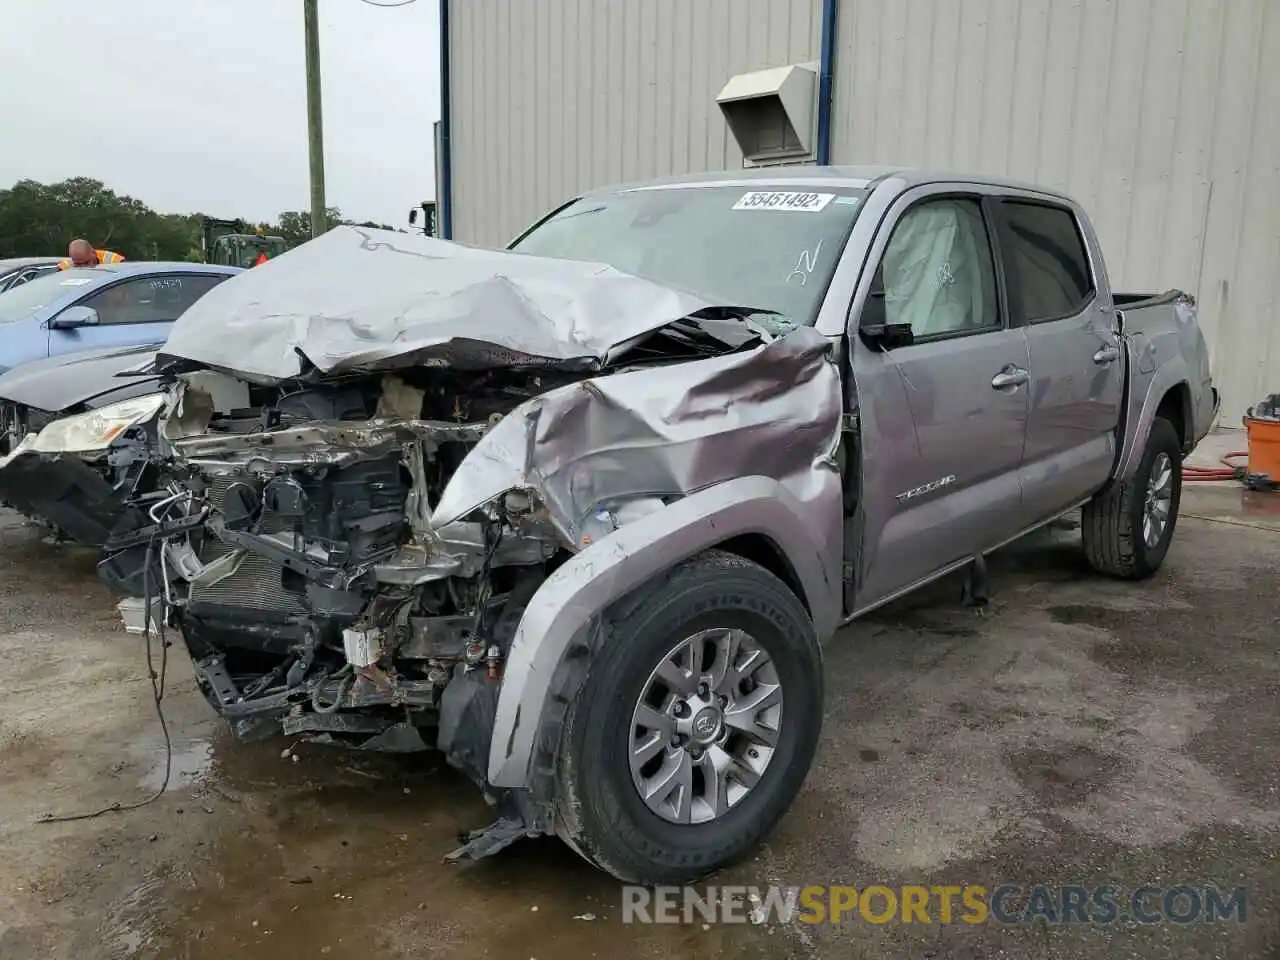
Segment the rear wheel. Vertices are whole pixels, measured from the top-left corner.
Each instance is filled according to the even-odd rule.
[[[794,800],[811,765],[822,721],[822,681],[819,645],[804,607],[786,585],[763,568],[735,555],[713,551],[692,560],[610,612],[607,638],[567,716],[558,766],[558,833],[587,859],[621,880],[651,884],[689,882],[741,857],[759,844]]]
[[[1158,417],[1153,421],[1146,448],[1135,475],[1127,482],[1114,484],[1087,504],[1082,511],[1083,542],[1090,564],[1099,572],[1126,579],[1142,579],[1153,575],[1160,567],[1168,551],[1177,522],[1182,480],[1182,457],[1180,440],[1176,428],[1166,419]]]

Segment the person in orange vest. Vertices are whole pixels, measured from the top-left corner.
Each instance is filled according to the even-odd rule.
[[[257,257],[254,262],[253,266],[261,265],[268,262],[269,258],[265,248],[259,248],[259,252]]]
[[[80,267],[95,266],[99,264],[108,264],[121,262],[125,259],[122,255],[106,250],[96,249],[84,239],[77,238],[70,243],[68,249],[68,257],[60,261],[58,266],[61,271],[73,266]]]

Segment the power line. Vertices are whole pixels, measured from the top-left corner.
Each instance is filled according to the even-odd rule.
[[[415,0],[399,0],[399,2],[377,2],[377,0],[360,0],[367,5],[384,8],[393,8],[405,6],[417,1]]]

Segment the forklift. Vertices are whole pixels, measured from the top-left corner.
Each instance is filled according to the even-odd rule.
[[[204,262],[249,268],[266,259],[271,259],[287,250],[287,244],[283,237],[265,235],[260,228],[252,230],[247,222],[241,219],[227,220],[208,217],[201,217],[201,249]]]

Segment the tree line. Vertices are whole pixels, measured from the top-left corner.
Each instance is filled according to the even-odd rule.
[[[83,176],[48,184],[25,179],[0,192],[0,258],[64,255],[70,240],[81,236],[99,248],[111,249],[133,260],[173,260],[197,262],[201,260],[201,213],[161,214],[133,197],[116,193],[100,181]],[[284,211],[271,223],[246,222],[267,234],[283,237],[290,248],[311,239],[310,211]],[[338,208],[326,208],[330,226],[349,222]],[[399,229],[366,220],[355,225],[387,229]],[[232,220],[224,210],[208,215]]]

